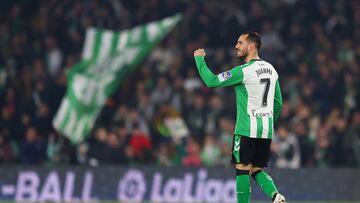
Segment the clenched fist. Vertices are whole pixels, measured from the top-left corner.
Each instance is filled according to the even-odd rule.
[[[206,56],[206,54],[204,50],[205,49],[198,49],[194,51],[194,56]]]

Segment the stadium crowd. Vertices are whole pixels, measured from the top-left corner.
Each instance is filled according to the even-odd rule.
[[[203,46],[207,50],[209,65],[214,72],[218,73],[242,63],[235,56],[234,47],[239,34],[244,31],[253,30],[261,33],[263,42],[259,57],[272,63],[278,71],[283,95],[283,107],[281,116],[276,125],[276,136],[273,140],[271,166],[281,168],[318,167],[360,167],[360,94],[360,5],[356,0],[312,1],[289,0],[257,1],[234,0],[222,1],[180,0],[118,0],[100,1],[95,0],[79,1],[64,0],[60,1],[18,1],[4,0],[0,7],[0,164],[82,164],[94,166],[106,164],[157,164],[165,166],[199,166],[230,165],[229,158],[233,135],[235,112],[234,92],[231,88],[207,89],[200,79],[193,60],[193,51]],[[152,52],[136,71],[130,74],[113,97],[109,98],[88,140],[75,146],[53,129],[52,120],[66,91],[66,73],[80,58],[85,30],[90,26],[118,30],[125,29],[169,16],[180,12],[184,15],[182,21]],[[184,120],[190,136],[182,138],[172,136],[163,124],[168,117],[176,117]]]

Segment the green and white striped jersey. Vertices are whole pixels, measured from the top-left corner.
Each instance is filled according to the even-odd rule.
[[[254,59],[243,65],[237,66],[230,70],[216,75],[207,67],[205,60],[203,56],[196,56],[195,60],[200,76],[206,85],[211,88],[233,86],[235,90],[237,114],[236,119],[235,134],[246,136],[253,138],[258,138],[271,139],[274,131],[274,121],[276,121],[280,114],[282,105],[282,100],[280,86],[278,80],[278,74],[272,65],[265,61],[258,59]]]

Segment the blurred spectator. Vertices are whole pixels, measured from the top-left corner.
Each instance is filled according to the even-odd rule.
[[[82,144],[78,147],[78,151],[77,158],[80,163],[88,163],[93,166],[97,166],[97,165],[101,164],[102,161],[104,156],[103,157],[103,152],[106,147],[106,144],[108,133],[107,129],[103,127],[98,127],[100,128],[95,129],[95,137],[89,141],[89,147],[88,145],[84,143]]]
[[[186,147],[186,154],[182,161],[184,166],[188,167],[191,166],[197,166],[197,167],[201,166],[202,162],[200,155],[200,147],[199,143],[197,143],[196,139],[193,138],[193,137],[189,137],[187,138]]]
[[[195,139],[199,142],[201,142],[204,138],[204,128],[206,124],[206,117],[205,113],[206,113],[204,97],[198,94],[197,94],[191,99],[193,99],[192,104],[189,108],[189,110],[187,115],[186,118],[188,127],[189,125],[190,130],[193,134]]]
[[[54,132],[49,135],[47,147],[47,157],[49,161],[56,164],[56,163],[60,163],[66,161],[67,157],[65,155],[62,151],[64,143],[64,137],[62,137],[56,133]]]
[[[47,50],[48,51],[46,56],[48,73],[53,77],[55,77],[60,71],[62,63],[63,57],[62,53],[58,46],[56,41],[53,37],[49,36],[45,41]]]
[[[160,104],[168,102],[170,98],[172,89],[171,87],[173,87],[168,83],[168,79],[164,76],[160,76],[157,81],[157,82],[156,86],[151,95],[151,100],[154,105],[160,105]]]
[[[199,77],[198,78],[195,72],[197,70],[193,69],[189,69],[187,73],[187,77],[185,78],[184,83],[183,85],[185,90],[190,92],[201,87],[202,83],[202,82]]]
[[[278,32],[276,30],[275,25],[268,21],[266,21],[263,23],[262,30],[262,44],[261,46],[265,53],[271,53],[272,51],[275,55],[276,52],[280,52],[284,47],[283,42],[282,42]]]
[[[315,152],[314,152],[316,164],[321,167],[328,167],[330,164],[331,159],[330,146],[330,141],[328,136],[329,132],[325,127],[321,127],[318,131],[317,133],[317,137],[315,145]]]
[[[275,157],[275,166],[278,168],[285,168],[296,169],[300,167],[300,163],[301,159],[300,149],[298,141],[295,136],[295,135],[289,133],[288,129],[284,126],[280,126],[278,129],[277,134],[272,143],[271,150],[274,153]]]
[[[348,165],[350,161],[349,158],[351,158],[351,153],[345,154],[347,146],[344,146],[345,142],[344,136],[346,136],[347,123],[345,119],[341,117],[338,117],[334,122],[333,127],[329,133],[331,147],[332,165],[335,166],[338,164],[345,165],[343,166]]]
[[[315,139],[317,138],[310,137],[310,132],[307,125],[308,124],[303,121],[299,121],[301,122],[294,122],[292,125],[293,131],[297,137],[300,145],[301,157],[301,165],[307,167],[312,167],[316,165],[314,155],[315,157]]]
[[[217,143],[213,135],[209,134],[207,134],[204,139],[204,144],[203,148],[201,152],[201,157],[202,163],[206,166],[213,166],[219,164],[220,160],[220,149],[218,145],[217,147]]]
[[[149,123],[154,114],[154,107],[151,103],[150,96],[146,90],[145,84],[143,82],[139,82],[137,85],[137,89],[136,96],[137,96],[136,101],[137,104],[136,108],[139,112],[139,114],[143,116],[147,123]]]
[[[169,68],[171,68],[171,65],[175,58],[176,57],[174,52],[170,49],[172,47],[166,47],[159,45],[158,47],[153,50],[149,59],[150,61],[150,63],[154,63],[154,65],[157,69],[157,72],[163,74],[169,71]]]
[[[134,159],[142,163],[147,163],[153,160],[153,154],[152,152],[153,146],[150,139],[149,135],[142,131],[139,126],[138,124],[134,124],[133,128],[133,132],[130,138],[129,143],[130,144]]]
[[[213,95],[208,101],[207,105],[208,103],[206,114],[206,122],[205,131],[206,133],[217,132],[218,126],[218,119],[220,116],[224,108],[223,102],[219,96],[217,95]]]
[[[172,156],[170,154],[171,152],[169,148],[170,145],[165,143],[161,144],[157,153],[157,161],[161,166],[165,166],[170,167],[168,166],[173,166],[173,162],[172,164],[170,157]]]
[[[353,115],[350,125],[347,129],[347,133],[342,136],[346,136],[345,143],[344,142],[345,150],[345,155],[346,157],[350,157],[354,156],[354,160],[353,161],[355,165],[356,166],[360,167],[360,112],[355,112]]]
[[[46,153],[45,155],[46,149],[46,144],[43,139],[39,135],[37,130],[33,127],[29,127],[26,132],[25,137],[25,138],[20,145],[20,159],[21,163],[26,164],[41,164],[44,160],[45,162]]]
[[[111,130],[107,136],[106,145],[103,151],[102,152],[102,159],[99,161],[103,164],[115,164],[126,163],[127,159],[126,155],[125,154],[124,147],[121,143],[118,136],[113,132]]]
[[[183,97],[185,91],[183,87],[183,82],[182,78],[175,78],[175,82],[173,92],[171,96],[171,99],[170,103],[176,110],[176,111],[180,112],[184,112],[185,111],[184,106],[185,100]]]
[[[14,144],[9,142],[7,138],[3,135],[3,132],[0,132],[0,163],[14,163],[16,160],[16,146],[14,146]]]

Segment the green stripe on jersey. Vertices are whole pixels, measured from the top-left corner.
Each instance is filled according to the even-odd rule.
[[[236,125],[235,134],[247,135],[250,136],[250,128],[249,130],[250,122],[250,118],[248,114],[245,112],[247,112],[245,108],[247,106],[248,100],[248,94],[246,88],[244,84],[242,84],[235,88],[235,92],[237,103],[246,104],[242,106],[238,106],[237,104],[237,116]]]
[[[273,117],[268,117],[268,126],[269,124],[268,137],[270,139],[272,139],[273,131]]]
[[[261,138],[262,137],[263,127],[262,117],[256,117],[257,127],[257,138]]]

